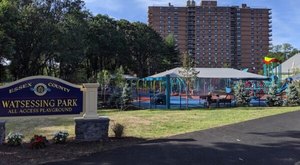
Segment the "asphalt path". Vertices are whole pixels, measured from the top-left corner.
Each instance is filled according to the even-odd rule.
[[[300,111],[294,112],[248,121],[241,123],[190,133],[169,137],[169,138],[154,140],[131,146],[123,147],[108,151],[96,153],[89,156],[81,157],[77,159],[68,161],[47,163],[55,165],[65,165],[69,164],[80,165],[228,165],[235,164],[242,165],[246,164],[253,165],[300,165]]]

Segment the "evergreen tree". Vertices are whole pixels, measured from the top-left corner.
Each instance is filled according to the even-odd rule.
[[[277,93],[278,87],[276,83],[274,82],[276,81],[274,81],[269,89],[268,95],[270,96],[267,97],[268,105],[271,106],[281,106],[282,104],[283,103],[281,98],[276,95]]]
[[[294,83],[290,83],[292,84],[289,84],[287,95],[287,105],[291,106],[295,106],[300,105],[300,102],[299,93]]]
[[[132,100],[132,92],[131,87],[128,87],[130,86],[126,83],[127,84],[123,87],[123,91],[121,97],[121,110],[125,110],[128,106]]]
[[[124,77],[124,70],[122,66],[121,66],[115,70],[115,75],[113,81],[114,79],[114,83],[115,87],[120,89],[121,90],[125,85],[126,81]]]
[[[245,87],[242,81],[239,81],[236,86],[235,91],[234,89],[234,93],[236,100],[236,104],[239,106],[245,106],[249,105],[250,99],[249,93],[246,89],[245,91]]]
[[[122,110],[122,95],[123,89],[125,85],[126,81],[124,77],[124,71],[122,66],[121,66],[115,70],[115,73],[112,80],[112,89],[110,97],[108,101],[108,103],[112,106],[116,106],[114,107],[119,108],[120,105]]]

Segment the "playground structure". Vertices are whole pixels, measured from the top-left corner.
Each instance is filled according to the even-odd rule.
[[[300,68],[298,68],[300,64],[299,60],[300,58],[300,52],[289,59],[282,63],[277,59],[275,58],[265,57],[264,60],[263,70],[264,76],[270,77],[272,81],[270,82],[276,82],[279,87],[281,84],[281,91],[284,91],[288,86],[289,82],[293,81],[293,79],[291,79],[294,74],[294,77],[296,73],[295,71]]]
[[[218,107],[235,106],[236,104],[233,92],[238,84],[237,82],[242,82],[247,94],[251,99],[249,105],[252,106],[267,106],[267,98],[269,95],[270,88],[275,83],[278,88],[275,94],[284,98],[285,92],[292,80],[291,78],[287,79],[283,82],[280,81],[280,69],[275,70],[272,61],[277,61],[270,57],[264,66],[264,76],[250,73],[244,70],[244,71],[237,70],[230,68],[193,68],[197,74],[193,77],[186,77],[182,73],[183,68],[176,68],[141,79],[128,79],[127,81],[132,87],[133,104],[138,107],[150,109],[156,108],[163,109],[169,109],[198,108],[212,106]]]
[[[193,82],[188,90],[184,77],[180,73],[181,68],[176,68],[139,80],[136,85],[134,104],[141,107],[148,108],[172,109],[175,108],[180,109],[185,108],[204,107],[208,107],[208,92],[212,93],[210,104],[213,106],[218,107],[235,106],[235,103],[232,89],[236,80],[241,80],[245,82],[251,82],[262,81],[269,80],[267,77],[250,73],[228,68],[195,68],[195,70],[199,72],[192,82]],[[253,86],[249,86],[249,90],[253,90]],[[257,104],[263,105],[263,102]]]
[[[212,91],[218,92],[219,96],[220,103],[224,103],[219,106],[231,106],[231,102],[226,100],[231,100],[232,98],[231,87],[229,93],[226,93],[225,87],[226,85],[226,80],[210,79],[202,79],[196,78],[196,79],[191,86],[194,88],[187,89],[187,86],[184,80],[180,77],[173,77],[165,76],[167,77],[155,78],[148,78],[140,80],[139,81],[137,86],[135,104],[141,107],[150,108],[172,109],[174,108],[179,109],[186,108],[186,104],[190,108],[202,107],[206,107],[206,100],[207,92]],[[216,95],[214,95],[212,99],[213,101],[217,100]],[[169,82],[169,89],[167,87],[167,82]],[[167,104],[168,96],[169,98],[169,105]],[[167,94],[169,90],[169,96]]]

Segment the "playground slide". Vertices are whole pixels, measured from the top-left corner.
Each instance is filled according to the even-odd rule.
[[[288,84],[290,83],[286,82],[285,82],[278,91],[277,94],[279,94],[286,90],[288,88]]]

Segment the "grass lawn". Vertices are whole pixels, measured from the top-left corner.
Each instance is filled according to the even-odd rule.
[[[128,111],[106,110],[98,111],[99,115],[104,116],[108,116],[111,120],[110,127],[115,123],[121,123],[126,127],[125,132],[126,136],[131,136],[141,138],[149,139],[169,136],[179,134],[221,126],[240,122],[263,117],[273,115],[299,110],[300,110],[300,106],[296,107],[279,107],[269,108],[263,107],[257,108],[253,107],[245,108],[236,108],[205,110],[206,109],[194,110],[146,110]],[[66,117],[61,116],[57,117],[39,117],[25,118],[21,117],[15,118],[6,118],[6,132],[18,131],[24,134],[27,141],[35,134],[40,134],[45,135],[49,138],[51,138],[54,132],[61,130],[66,130],[70,133],[70,137],[74,137],[74,121],[73,117]],[[110,135],[113,135],[110,128]]]

